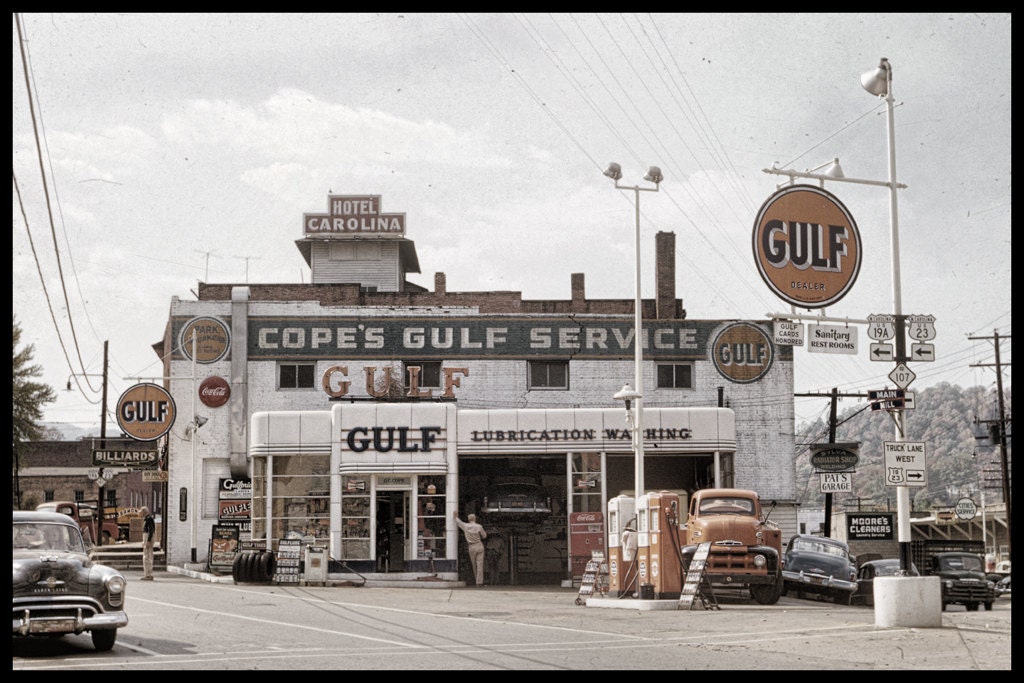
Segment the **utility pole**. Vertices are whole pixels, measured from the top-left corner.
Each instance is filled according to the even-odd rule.
[[[1010,475],[1008,461],[1006,430],[1006,423],[1010,420],[1006,419],[1002,379],[1002,365],[1000,361],[1000,336],[995,330],[992,337],[967,337],[971,340],[978,340],[982,339],[993,340],[995,353],[995,364],[972,364],[971,367],[996,367],[999,417],[993,420],[975,420],[989,425],[992,444],[999,447],[1002,473],[1002,490],[1006,513],[1007,535],[1007,547],[1012,559],[1012,516]],[[1006,335],[1004,339],[1010,339],[1012,335]]]
[[[829,424],[829,444],[836,444],[837,416],[837,401],[838,397],[847,397],[866,398],[868,394],[840,394],[835,386],[829,394],[811,393],[798,393],[793,395],[801,397],[830,396],[831,400]],[[826,492],[824,505],[825,509],[824,528],[823,532],[825,537],[830,537],[831,529],[832,507],[832,492]]]
[[[103,450],[107,447],[105,443],[106,435],[107,388],[108,366],[108,348],[109,340],[104,340],[104,353],[101,402],[100,443],[100,449]],[[106,482],[102,468],[98,481],[100,482],[98,490],[99,495],[98,508],[99,522],[96,543],[102,545],[102,531],[105,518],[104,485]]]

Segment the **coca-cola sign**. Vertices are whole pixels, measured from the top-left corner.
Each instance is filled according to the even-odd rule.
[[[228,382],[220,376],[212,376],[202,381],[198,390],[200,401],[205,405],[212,408],[220,407],[227,403],[230,397],[230,388]]]

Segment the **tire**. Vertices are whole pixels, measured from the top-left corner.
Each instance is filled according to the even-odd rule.
[[[780,597],[783,587],[783,582],[780,575],[775,584],[768,585],[764,584],[754,585],[750,587],[750,593],[752,598],[761,605],[769,605],[776,604]]]
[[[235,583],[240,583],[244,582],[243,571],[242,569],[243,565],[243,560],[245,556],[245,553],[240,552],[236,554],[232,564],[232,575]]]
[[[113,543],[111,534],[107,531],[103,531],[101,535],[102,539],[101,545],[111,545]]]
[[[851,605],[852,597],[852,593],[842,591],[834,594],[833,598],[835,603],[839,605],[847,606]]]
[[[245,562],[245,581],[250,583],[258,581],[257,569],[258,567],[258,558],[259,554],[255,552],[248,552],[246,561]]]
[[[968,611],[977,611],[979,610],[980,604],[976,602],[971,602],[966,605]]]
[[[266,582],[270,580],[271,576],[269,569],[270,553],[266,552],[259,552],[257,559],[257,570],[255,573],[259,580],[263,582]]]
[[[993,608],[993,603],[992,601],[988,601],[984,603],[985,610],[990,612]]]
[[[942,605],[942,611],[946,611],[949,603],[943,602]]]
[[[116,642],[117,633],[117,629],[108,629],[106,630],[92,630],[90,634],[95,649],[102,652],[111,650]]]

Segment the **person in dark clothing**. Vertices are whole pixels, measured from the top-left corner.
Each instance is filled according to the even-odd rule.
[[[149,508],[144,506],[140,511],[144,518],[143,529],[143,563],[144,575],[141,580],[153,580],[153,560],[155,533],[155,520]]]

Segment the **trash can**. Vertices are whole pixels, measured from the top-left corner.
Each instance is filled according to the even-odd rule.
[[[639,598],[643,600],[653,600],[655,596],[654,595],[654,584],[640,584]]]
[[[327,581],[328,565],[327,547],[306,546],[305,552],[303,578],[307,583],[312,582],[324,583]]]

